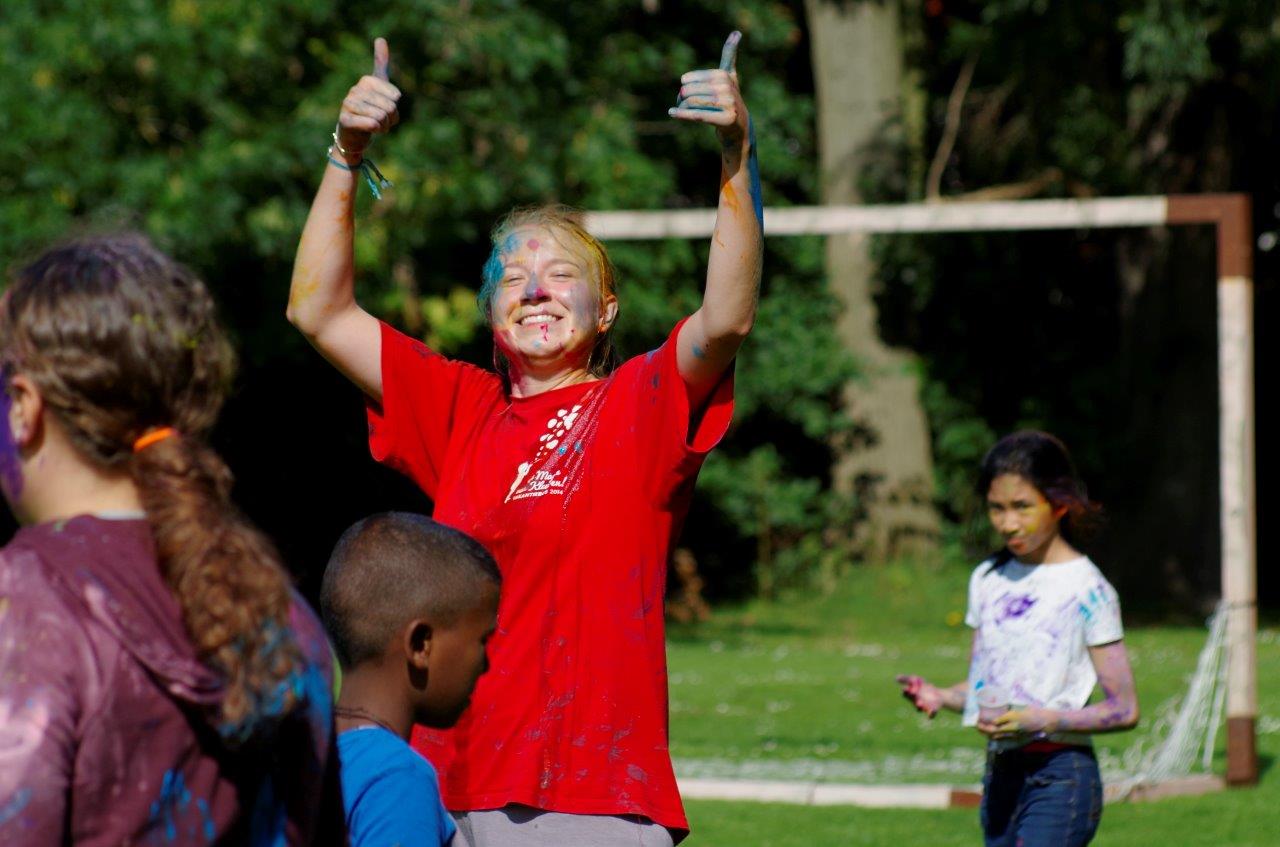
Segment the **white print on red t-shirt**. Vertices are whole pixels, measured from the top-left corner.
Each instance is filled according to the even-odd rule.
[[[583,414],[584,404],[577,404],[567,409],[559,409],[554,417],[547,422],[547,431],[539,437],[539,447],[533,459],[520,464],[504,502],[539,497],[549,494],[563,495],[569,475],[577,472],[581,466],[580,462],[565,463],[547,460],[564,457],[571,452],[580,454],[583,449],[582,429],[586,419],[594,409],[594,402],[592,408]],[[544,465],[530,475],[531,470],[540,464]]]

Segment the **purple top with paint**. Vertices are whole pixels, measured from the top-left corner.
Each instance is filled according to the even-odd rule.
[[[161,578],[147,522],[83,517],[25,528],[0,552],[0,843],[30,845],[208,844],[216,840],[255,844],[346,843],[331,717],[331,660],[323,631],[314,614],[297,598],[291,612],[291,627],[308,663],[300,675],[307,705],[281,723],[270,748],[232,754],[224,749],[206,708],[221,697],[221,678],[198,660],[184,630],[177,602]]]

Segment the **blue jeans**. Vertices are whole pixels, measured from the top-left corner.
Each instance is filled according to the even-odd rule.
[[[1071,747],[1051,752],[1032,753],[1015,750],[988,753],[980,815],[986,847],[1082,847],[1091,841],[1098,828],[1102,807],[1102,783],[1096,759],[1090,747]]]

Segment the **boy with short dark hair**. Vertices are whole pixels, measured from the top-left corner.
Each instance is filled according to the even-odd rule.
[[[352,847],[439,847],[452,841],[457,828],[441,802],[434,767],[407,744],[414,723],[440,728],[452,727],[467,706],[476,681],[487,668],[485,644],[494,630],[501,578],[494,560],[483,546],[465,534],[419,515],[392,512],[371,516],[350,527],[337,543],[324,575],[319,605],[343,672],[342,689],[335,709],[345,811]]]

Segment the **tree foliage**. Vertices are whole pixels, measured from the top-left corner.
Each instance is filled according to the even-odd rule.
[[[395,0],[379,3],[324,0],[65,0],[6,4],[0,29],[0,70],[7,82],[0,111],[0,258],[7,263],[80,226],[138,225],[208,278],[241,338],[247,373],[218,437],[241,473],[240,497],[251,514],[275,532],[297,569],[314,572],[346,520],[413,496],[357,470],[359,398],[316,371],[323,367],[283,320],[290,264],[341,98],[370,64],[372,37],[387,36],[392,50],[392,79],[403,91],[402,124],[370,152],[395,187],[381,203],[359,202],[356,255],[361,302],[450,354],[486,364],[491,352],[472,298],[493,221],[514,205],[558,201],[592,209],[710,206],[717,197],[719,158],[713,134],[666,118],[682,71],[715,65],[724,36],[736,27],[746,34],[738,65],[757,129],[766,203],[811,202],[814,188],[812,110],[801,21],[792,5],[768,0],[666,4],[613,0],[568,5],[557,0]],[[778,555],[816,536],[827,490],[828,443],[838,425],[836,395],[850,368],[829,335],[834,306],[823,290],[817,243],[770,244],[761,320],[738,368],[738,431],[709,467],[705,495],[685,536],[709,570],[740,575],[760,548]],[[621,347],[632,355],[652,347],[699,301],[707,244],[694,242],[618,243],[610,249],[620,269]],[[773,517],[761,523],[747,479],[761,479]]]
[[[973,553],[990,543],[971,482],[977,460],[996,435],[1024,425],[1046,428],[1063,434],[1112,517],[1098,548],[1125,595],[1139,602],[1165,598],[1198,606],[1218,590],[1216,313],[1212,240],[1206,230],[1175,230],[933,236],[879,240],[886,333],[923,354],[930,383],[926,393],[938,468],[939,495]],[[926,3],[922,36],[910,57],[927,92],[930,154],[945,132],[948,101],[967,61],[975,70],[958,116],[958,140],[945,165],[942,194],[954,198],[994,189],[1003,196],[1107,196],[1232,191],[1254,194],[1257,227],[1273,231],[1280,178],[1273,157],[1280,72],[1280,15],[1274,5],[1228,0],[1126,0],[1103,4],[1066,4],[1024,0]],[[921,187],[896,182],[910,152],[887,147],[866,179],[881,200],[918,199]],[[1274,305],[1275,256],[1258,254],[1259,328]],[[1262,498],[1267,497],[1268,448],[1263,438],[1260,456]],[[1259,432],[1275,408],[1261,391]],[[1265,363],[1269,341],[1261,333],[1257,360]]]

